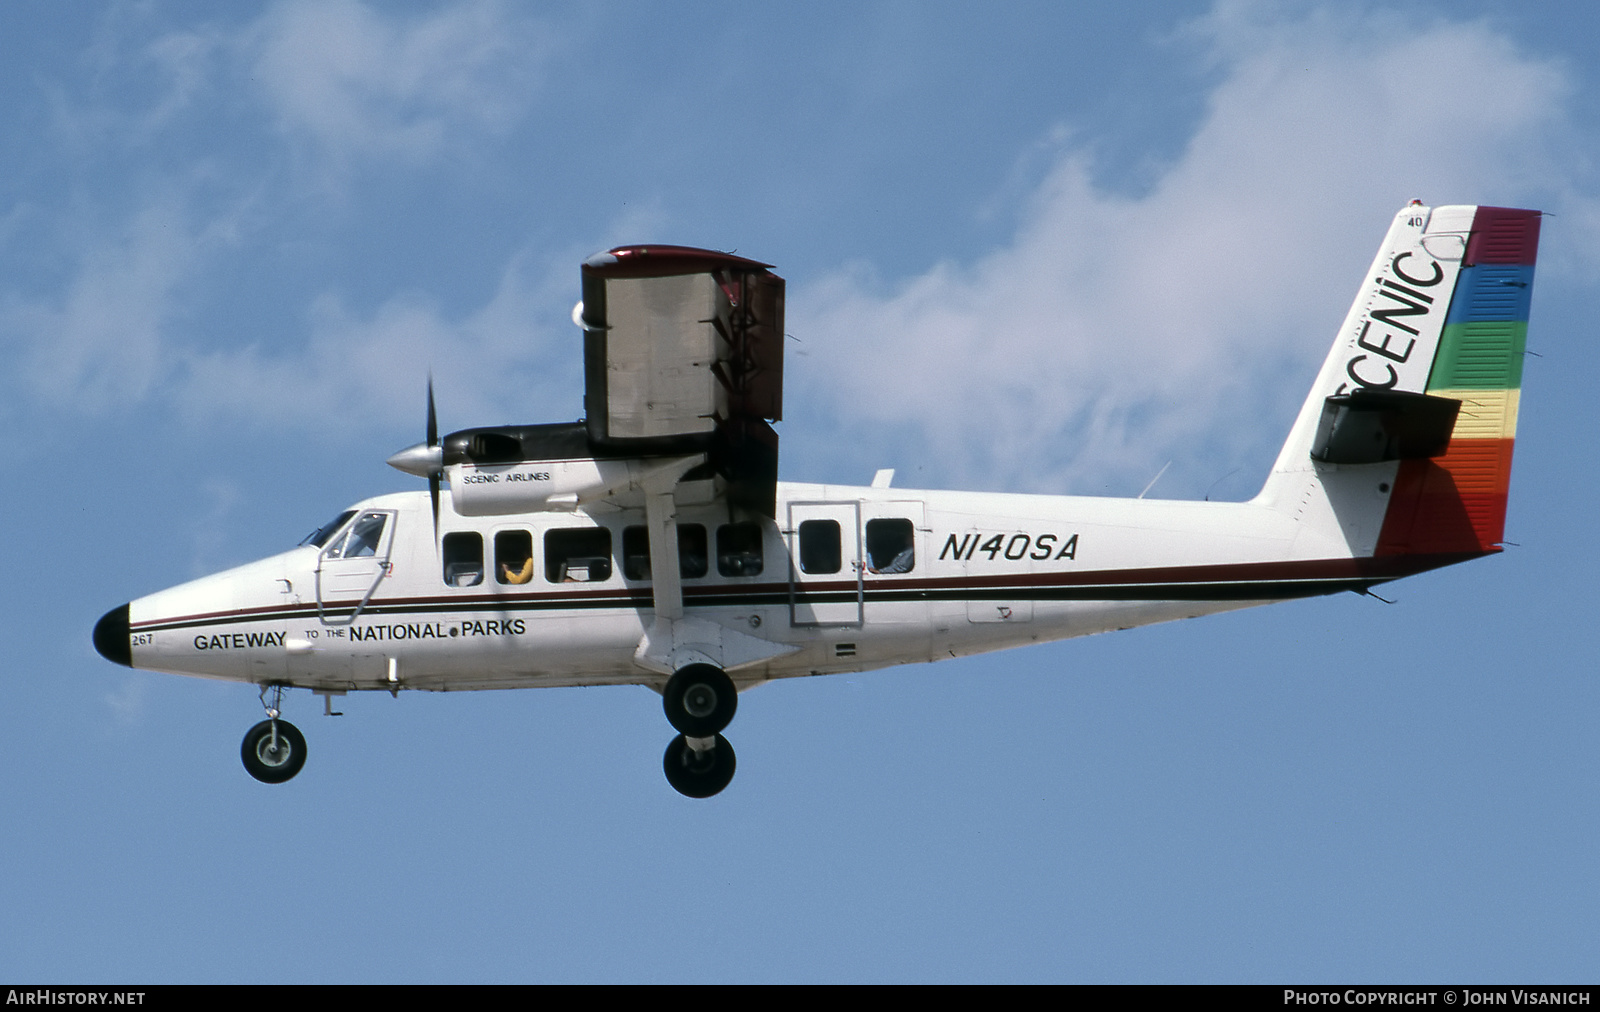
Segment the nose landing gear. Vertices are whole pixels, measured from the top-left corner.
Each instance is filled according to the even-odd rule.
[[[737,707],[737,690],[728,675],[719,667],[704,663],[688,665],[674,673],[663,691],[663,705],[668,720],[680,734],[670,742],[663,757],[663,769],[669,784],[680,793],[691,798],[706,798],[719,794],[732,780],[736,767],[736,757],[732,746],[720,733],[732,719]]]
[[[295,776],[305,764],[307,751],[304,737],[294,725],[279,718],[283,686],[264,686],[261,691],[261,696],[268,718],[252,727],[246,734],[241,745],[241,758],[246,771],[258,781],[273,784],[285,782]],[[267,707],[265,697],[270,687],[273,694],[273,703]]]

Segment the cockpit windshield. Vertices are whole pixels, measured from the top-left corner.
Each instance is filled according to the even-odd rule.
[[[303,546],[309,545],[320,548],[326,545],[333,535],[339,531],[355,514],[356,510],[347,510],[342,512],[334,519],[305,537],[299,544]]]

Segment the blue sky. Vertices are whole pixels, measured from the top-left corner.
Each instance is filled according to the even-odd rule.
[[[13,4],[0,16],[0,458],[9,477],[0,763],[0,977],[22,981],[1593,981],[1597,970],[1597,693],[1591,641],[1596,353],[1588,332],[1600,287],[1596,14],[1557,3],[1013,5],[864,4],[736,14],[721,4]],[[861,483],[886,466],[902,485],[1134,495],[1170,460],[1152,496],[1247,498],[1260,484],[1392,213],[1411,198],[1546,209],[1505,554],[1391,586],[1392,606],[1348,595],[978,658],[761,687],[740,701],[738,779],[711,803],[678,798],[658,772],[668,731],[654,693],[628,688],[349,698],[335,720],[303,694],[288,709],[311,743],[306,772],[281,789],[254,783],[238,766],[238,738],[260,713],[251,688],[126,670],[93,654],[89,628],[117,603],[287,547],[350,501],[416,485],[383,459],[420,438],[430,368],[444,426],[570,420],[581,412],[579,345],[569,319],[582,256],[624,241],[725,247],[775,264],[790,286],[784,477]]]

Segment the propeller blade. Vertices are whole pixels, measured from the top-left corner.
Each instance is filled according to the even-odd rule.
[[[427,387],[427,408],[426,441],[430,448],[438,445],[438,439],[437,424],[432,379],[430,370]]]
[[[440,498],[442,470],[437,467],[429,471],[428,475],[433,527],[433,539],[438,553],[440,542]],[[439,446],[436,412],[432,378],[430,369],[427,386],[427,405],[426,438],[427,446],[431,450]]]
[[[434,538],[437,547],[440,540],[439,518],[440,514],[440,494],[441,484],[439,472],[435,471],[429,475],[429,488],[432,511]]]
[[[426,443],[409,447],[390,456],[387,463],[403,472],[428,478],[436,552],[440,550],[440,500],[442,480],[444,475],[443,450],[439,440],[432,376],[430,370],[427,387]]]

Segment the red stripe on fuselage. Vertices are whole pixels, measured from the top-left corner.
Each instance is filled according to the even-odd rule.
[[[981,592],[1012,588],[1021,596],[1057,588],[1171,587],[1174,600],[1188,598],[1194,588],[1235,584],[1283,584],[1284,593],[1263,592],[1263,599],[1300,596],[1286,589],[1297,583],[1342,582],[1361,586],[1384,582],[1467,560],[1485,553],[1475,550],[1425,555],[1414,552],[1382,558],[1355,558],[1099,570],[921,578],[868,579],[865,584],[866,595],[926,592],[929,596],[958,597],[962,591]],[[513,611],[536,602],[540,606],[643,608],[651,606],[648,586],[576,592],[565,590],[511,594],[373,598],[365,612],[375,615],[403,611],[487,609],[497,605]],[[131,623],[133,632],[291,617],[314,618],[316,605],[297,604],[148,619]],[[789,586],[786,581],[685,587],[686,605],[719,607],[725,598],[788,597]],[[800,585],[795,588],[800,597],[839,591],[855,592],[854,580]],[[354,600],[324,603],[326,612],[342,616],[360,602]]]

